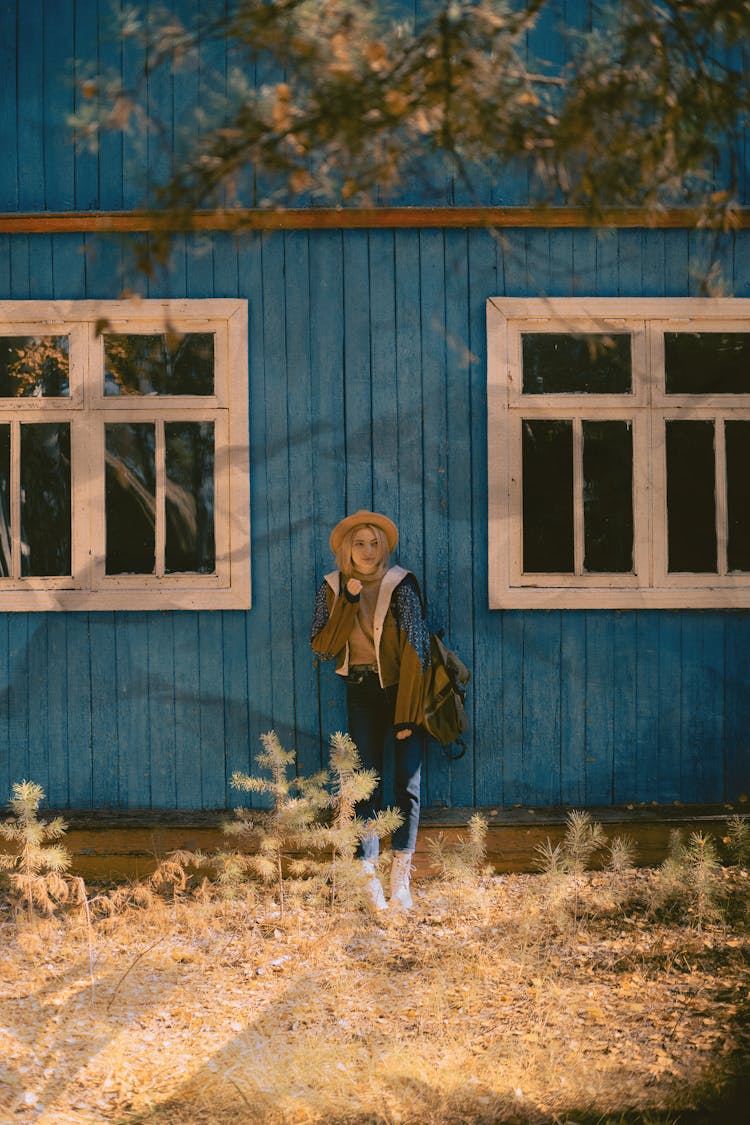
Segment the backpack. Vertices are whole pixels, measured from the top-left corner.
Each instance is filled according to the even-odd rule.
[[[456,741],[461,749],[459,753],[449,755],[455,760],[463,756],[467,748],[460,737],[468,728],[468,718],[465,708],[466,685],[472,675],[454,651],[448,649],[443,640],[443,629],[436,633],[430,633],[431,663],[425,675],[423,706],[423,725],[427,732],[445,748]]]

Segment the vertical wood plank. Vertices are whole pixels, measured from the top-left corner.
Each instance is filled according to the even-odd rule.
[[[394,279],[394,232],[389,230],[369,232],[369,269],[371,364],[371,398],[373,446],[373,496],[376,509],[390,515],[398,526],[400,517],[398,488],[399,468],[399,432],[396,351],[395,288]]]
[[[288,396],[289,532],[291,537],[290,588],[293,660],[288,672],[292,681],[294,722],[298,772],[304,775],[316,772],[321,768],[323,755],[319,734],[317,678],[309,646],[311,611],[311,592],[315,584],[315,539],[319,530],[313,525],[314,493],[313,426],[310,345],[311,340],[309,237],[308,232],[288,232],[285,236],[285,261],[291,264],[285,275],[286,339],[286,363],[289,392]]]
[[[10,733],[10,716],[11,694],[10,681],[11,675],[9,635],[8,627],[10,614],[0,614],[0,804],[4,807],[10,797],[12,785],[18,780],[12,776]]]
[[[43,52],[43,7],[42,0],[30,0],[17,8],[17,59],[23,59],[23,66],[18,67],[16,84],[18,101],[17,139],[19,162],[22,162],[22,175],[19,170],[19,183],[18,206],[21,211],[42,211],[45,207],[44,160],[44,112],[43,101],[44,79]]]
[[[723,798],[724,778],[723,773],[725,643],[724,614],[687,612],[683,615],[681,640],[682,650],[681,668],[682,676],[682,756],[680,778],[680,800],[684,802],[720,802]]]
[[[294,735],[293,652],[293,625],[289,593],[292,581],[290,540],[289,535],[290,487],[288,451],[289,443],[289,386],[287,374],[286,343],[285,274],[286,267],[284,235],[280,233],[262,237],[263,268],[264,362],[267,393],[264,401],[266,448],[265,477],[268,512],[269,599],[268,604],[271,637],[270,664],[272,699],[272,725],[286,749],[292,749]]]
[[[485,428],[483,416],[478,424],[473,414],[470,377],[468,244],[466,232],[450,230],[445,236],[446,342],[447,511],[448,569],[448,635],[454,647],[471,665],[475,591],[485,588],[473,575],[472,529],[475,517],[473,507],[474,480],[481,474],[473,472],[472,431]],[[450,798],[453,805],[470,806],[474,801],[475,780],[473,754],[468,752],[450,767]]]
[[[48,299],[54,296],[54,277],[52,251],[52,236],[36,236],[31,237],[29,244],[29,268],[33,297],[37,299]]]
[[[100,769],[99,753],[102,748],[97,746],[96,763],[93,758],[92,727],[92,679],[91,656],[92,650],[89,617],[87,613],[66,614],[66,651],[63,671],[66,691],[64,707],[67,718],[67,745],[59,751],[69,762],[69,801],[72,808],[88,808],[93,806],[93,781],[94,769]]]
[[[149,613],[144,620],[148,653],[149,676],[148,681],[148,705],[150,740],[151,801],[155,808],[175,807],[177,790],[175,771],[176,751],[175,718],[174,613]]]
[[[222,620],[222,613],[203,611],[198,616],[199,700],[200,769],[201,779],[201,807],[207,809],[224,808],[227,800],[225,773],[224,691]]]
[[[9,774],[11,784],[25,779],[42,781],[32,776],[29,751],[30,677],[32,662],[30,656],[30,645],[34,630],[30,628],[28,615],[10,614],[8,618],[8,652],[7,727]]]
[[[48,654],[47,649],[48,629],[47,612],[31,616],[28,634],[28,690],[27,695],[28,717],[28,754],[30,779],[39,783],[44,789],[48,799],[50,791],[49,740]]]
[[[117,654],[114,642],[115,613],[95,613],[90,615],[91,672],[91,712],[92,726],[91,737],[95,764],[93,774],[93,808],[122,807],[126,805],[126,792],[120,788],[120,759],[116,699],[116,687],[118,679]]]
[[[310,355],[312,448],[314,481],[312,508],[314,519],[313,553],[314,575],[307,590],[307,655],[316,676],[316,699],[319,708],[318,733],[324,763],[328,757],[328,739],[332,731],[347,729],[344,686],[335,675],[332,664],[319,661],[308,645],[315,594],[324,574],[332,568],[333,562],[328,545],[329,531],[341,517],[346,488],[343,301],[343,236],[341,232],[317,232],[310,240]]]
[[[246,619],[249,615],[239,611],[223,611],[223,632],[224,708],[223,721],[225,733],[225,787],[228,805],[233,805],[234,797],[230,784],[232,775],[235,771],[248,772],[249,766],[248,742],[249,738],[248,691],[248,664]]]
[[[747,800],[750,795],[750,692],[746,689],[750,679],[750,614],[746,611],[728,616],[726,624],[725,686],[726,696],[725,741],[724,759],[725,781],[723,798],[728,801]]]
[[[611,804],[613,797],[613,776],[614,736],[613,721],[615,686],[615,663],[613,617],[612,613],[595,611],[586,613],[586,793],[586,804]]]
[[[249,233],[241,242],[239,261],[240,293],[249,297],[249,337],[251,502],[253,610],[245,616],[247,663],[248,739],[245,749],[245,765],[237,768],[254,774],[259,734],[272,726],[272,684],[270,662],[273,645],[270,616],[272,599],[269,543],[270,529],[270,512],[267,476],[270,453],[270,436],[266,430],[265,402],[273,397],[272,384],[266,382],[265,355],[265,296],[263,282],[263,235]],[[231,803],[252,803],[253,797],[231,790]]]
[[[373,503],[372,466],[373,461],[370,350],[370,331],[369,258],[368,231],[346,231],[344,235],[344,316],[345,424],[346,492],[340,515],[360,509],[372,510]]]
[[[424,551],[424,531],[422,515],[422,495],[424,472],[422,432],[423,402],[420,372],[421,356],[420,299],[420,247],[418,231],[396,231],[394,235],[395,279],[395,349],[398,437],[397,505],[399,528],[399,559],[416,574],[429,606],[433,596],[425,586]]]
[[[637,675],[638,656],[637,645],[637,613],[628,612],[615,614],[613,620],[613,664],[614,680],[613,713],[613,749],[612,798],[615,804],[637,800],[636,789],[638,772],[637,757],[637,720],[638,716]]]
[[[149,684],[148,651],[145,632],[145,614],[119,612],[115,618],[115,642],[117,657],[116,703],[120,757],[119,765],[120,781],[120,796],[127,808],[147,808],[151,806],[150,741],[148,688]]]
[[[639,802],[654,800],[658,789],[659,732],[659,714],[660,615],[659,611],[638,611],[636,628],[638,656],[636,674],[637,713],[636,724],[636,773],[633,799]]]
[[[73,2],[44,4],[42,25],[36,30],[42,39],[43,61],[43,135],[45,188],[44,193],[45,209],[55,211],[69,210],[75,206],[74,169],[74,152],[67,119],[72,108],[72,97],[70,61],[75,50],[73,12]]]
[[[52,808],[68,808],[70,795],[69,773],[77,769],[86,774],[88,764],[85,753],[79,758],[71,752],[70,733],[68,727],[69,712],[67,667],[68,663],[67,634],[67,614],[54,612],[47,615],[47,662],[46,681],[39,685],[39,692],[47,696],[47,721],[46,740],[48,763],[48,799]],[[77,779],[77,788],[84,788],[83,780]]]
[[[17,99],[18,67],[19,54],[18,49],[15,5],[7,3],[0,5],[0,143],[2,147],[3,157],[0,167],[0,210],[11,212],[16,210],[19,204],[17,118],[20,112]]]
[[[587,701],[585,687],[586,649],[586,614],[582,611],[570,611],[561,614],[561,672],[560,791],[561,804],[577,806],[585,805],[586,783],[586,715]]]
[[[524,652],[526,616],[523,611],[514,610],[502,612],[502,730],[501,771],[502,783],[497,799],[505,806],[520,804],[527,800],[529,790],[525,777],[524,759],[525,745],[524,705],[526,697],[524,679],[527,663]],[[487,754],[477,754],[477,802],[484,804],[484,793],[492,800],[490,784],[492,777]],[[490,698],[478,713],[477,724],[481,731],[485,723],[492,720],[492,711],[499,705]]]
[[[560,763],[561,696],[560,679],[561,637],[561,614],[557,610],[539,614],[525,612],[523,659],[523,718],[522,725],[523,747],[523,776],[522,801],[532,804],[559,805],[561,800]]]
[[[173,614],[174,664],[175,767],[177,808],[197,809],[202,807],[200,746],[198,741],[201,723],[200,708],[199,635],[198,614],[189,610]]]
[[[446,345],[445,250],[443,231],[420,231],[421,341],[422,397],[427,409],[422,435],[424,456],[423,515],[425,534],[425,584],[434,616],[440,621],[449,623],[448,489],[447,484],[448,462],[446,401]],[[425,784],[426,799],[430,805],[451,805],[450,770],[445,755],[436,747],[428,754]]]
[[[652,798],[662,803],[669,803],[680,799],[682,691],[681,660],[682,646],[682,614],[678,612],[664,612],[660,619],[660,644],[658,685],[657,690],[660,703],[658,721],[658,775],[656,797]]]
[[[491,613],[488,609],[487,463],[486,380],[487,351],[485,301],[499,290],[498,274],[503,267],[508,243],[500,243],[487,231],[468,231],[469,379],[472,426],[473,516],[470,541],[472,598],[475,608],[472,639],[473,649],[467,654],[472,673],[469,689],[471,727],[468,736],[474,771],[474,802],[483,807],[505,802],[504,793],[510,791],[508,777],[513,777],[515,754],[520,758],[520,698],[521,668],[520,653],[514,643],[516,617],[509,619],[505,613]],[[454,579],[460,583],[463,575],[457,574]]]

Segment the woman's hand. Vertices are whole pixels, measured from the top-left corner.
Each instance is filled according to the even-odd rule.
[[[361,593],[362,587],[362,582],[357,579],[352,577],[346,582],[346,588],[353,597]]]
[[[395,736],[397,740],[403,740],[411,736],[413,732],[411,728],[398,730]]]

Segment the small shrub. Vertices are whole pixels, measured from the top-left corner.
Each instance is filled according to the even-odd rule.
[[[464,884],[475,884],[483,876],[491,873],[492,869],[486,862],[487,854],[486,842],[488,823],[479,813],[472,815],[468,823],[468,837],[459,837],[453,846],[447,845],[442,834],[427,840],[427,848],[431,865],[442,879]]]
[[[6,872],[12,892],[20,903],[25,904],[29,920],[32,921],[34,906],[46,914],[52,914],[60,904],[73,900],[78,903],[85,899],[85,889],[81,880],[66,875],[71,863],[70,854],[61,844],[49,842],[60,840],[68,827],[60,816],[47,823],[38,819],[39,806],[45,795],[41,786],[34,782],[24,780],[13,785],[11,798],[9,804],[13,817],[0,824],[0,837],[10,845],[8,853],[0,853],[0,868]]]
[[[681,917],[694,921],[700,930],[706,922],[718,920],[722,916],[721,902],[724,887],[718,877],[721,870],[716,845],[712,839],[699,832],[692,833],[686,845],[679,830],[673,830],[670,836],[669,854],[657,872],[653,894],[652,911]]]
[[[271,773],[270,778],[258,778],[235,772],[232,778],[232,786],[244,791],[270,795],[272,802],[270,809],[250,810],[241,807],[235,810],[235,821],[225,825],[225,831],[230,837],[255,838],[257,850],[238,861],[237,875],[241,866],[260,877],[264,884],[275,886],[280,911],[283,917],[285,903],[284,854],[309,844],[313,824],[329,799],[324,787],[327,774],[323,773],[310,778],[288,777],[288,769],[295,759],[295,751],[284,751],[275,732],[270,731],[260,736],[264,750],[256,758],[258,765]]]
[[[608,844],[601,825],[593,821],[589,813],[572,809],[567,816],[565,833],[562,841],[554,847],[549,839],[536,848],[536,868],[545,876],[544,893],[549,910],[563,921],[572,912],[574,928],[578,927],[580,916],[581,879],[596,852],[601,850]]]
[[[735,814],[727,820],[727,834],[722,840],[727,846],[732,861],[739,867],[746,868],[750,865],[750,818]]]
[[[365,882],[361,868],[355,858],[358,845],[367,838],[374,836],[381,840],[399,827],[403,819],[397,810],[388,808],[377,813],[375,817],[364,820],[356,816],[356,805],[370,797],[380,779],[375,771],[363,769],[355,743],[347,733],[337,732],[330,737],[330,793],[328,807],[331,813],[330,823],[320,826],[312,835],[314,846],[330,854],[330,861],[319,864],[315,869],[328,888],[331,908],[351,898],[361,904],[365,899]]]

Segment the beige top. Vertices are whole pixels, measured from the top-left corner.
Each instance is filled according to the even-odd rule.
[[[374,625],[374,615],[383,576],[382,574],[376,577],[359,579],[363,582],[357,613],[349,637],[349,665],[375,665],[377,661],[373,631]]]

